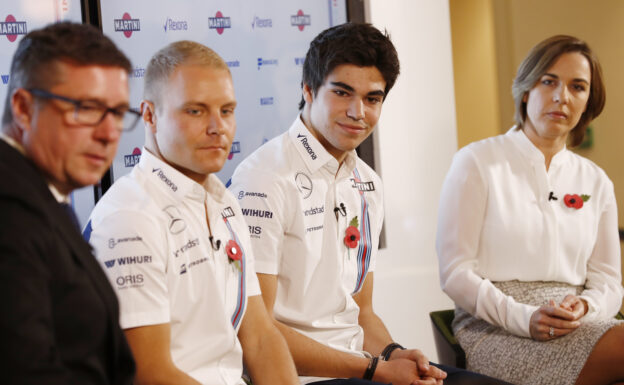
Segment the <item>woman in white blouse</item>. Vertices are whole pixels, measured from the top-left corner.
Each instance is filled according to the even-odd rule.
[[[624,324],[614,318],[622,303],[621,261],[616,204],[613,185],[602,169],[592,162],[569,151],[565,145],[575,146],[581,143],[588,125],[604,109],[605,93],[599,62],[585,42],[569,36],[554,36],[536,45],[521,64],[512,87],[516,108],[516,125],[505,134],[473,143],[461,149],[454,157],[441,194],[436,246],[439,259],[441,287],[457,304],[453,326],[455,334],[466,353],[468,369],[518,384],[605,384],[624,383]]]

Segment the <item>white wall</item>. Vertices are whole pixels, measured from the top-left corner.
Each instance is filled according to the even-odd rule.
[[[406,346],[419,348],[434,362],[437,358],[428,312],[435,310],[452,308],[452,302],[441,290],[439,285],[435,241],[438,202],[441,185],[457,146],[449,10],[448,1],[432,0],[369,0],[368,18],[377,28],[388,30],[398,51],[401,64],[401,74],[384,105],[377,133],[379,169],[385,188],[387,248],[380,252],[375,273],[374,307],[386,324],[396,341]]]

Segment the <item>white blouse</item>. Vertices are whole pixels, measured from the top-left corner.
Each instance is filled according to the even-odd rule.
[[[456,152],[442,189],[440,201],[436,246],[439,259],[441,287],[456,304],[477,317],[507,330],[515,335],[529,337],[529,320],[537,307],[518,303],[495,287],[491,282],[512,280],[529,281],[557,281],[586,287],[580,296],[587,301],[589,308],[583,320],[612,318],[620,308],[624,291],[621,284],[621,262],[616,203],[613,185],[602,169],[590,161],[569,151],[565,148],[554,156],[547,172],[543,155],[526,136],[523,131],[512,128],[508,133],[473,143]],[[585,195],[589,197],[580,208],[569,207],[564,198],[567,194]]]

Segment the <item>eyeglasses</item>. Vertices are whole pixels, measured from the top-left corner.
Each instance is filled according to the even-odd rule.
[[[73,119],[72,123],[90,126],[95,126],[101,123],[105,118],[108,113],[111,113],[115,121],[119,131],[131,131],[136,125],[141,117],[141,113],[127,106],[112,108],[108,107],[101,102],[90,100],[78,100],[55,94],[41,89],[32,88],[26,90],[37,97],[45,99],[55,99],[74,104]]]

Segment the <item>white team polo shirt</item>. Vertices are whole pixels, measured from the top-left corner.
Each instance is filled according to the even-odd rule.
[[[454,157],[441,192],[436,246],[439,259],[442,288],[458,305],[472,314],[517,335],[529,337],[529,320],[537,307],[518,303],[494,286],[491,281],[554,281],[586,286],[580,297],[588,302],[589,310],[583,320],[614,317],[620,307],[623,294],[620,269],[620,248],[616,204],[613,185],[602,169],[589,160],[575,154],[564,148],[553,157],[548,171],[542,153],[521,130],[511,129],[508,133],[473,143],[461,149]],[[589,199],[579,208],[569,207],[564,200],[567,194],[587,195]]]
[[[203,384],[242,384],[242,350],[237,335],[249,296],[260,295],[247,228],[238,203],[215,176],[211,175],[204,186],[193,181],[144,149],[139,163],[130,174],[117,181],[96,205],[84,234],[96,250],[97,257],[108,276],[120,302],[120,324],[123,329],[166,323],[171,324],[171,355],[176,366]],[[235,240],[243,252],[242,271],[227,258],[225,244],[230,240]],[[206,219],[206,207],[214,240],[211,245]]]
[[[313,136],[298,117],[288,131],[263,145],[240,164],[233,175],[230,189],[239,200],[248,225],[256,259],[256,270],[260,273],[277,275],[277,288],[274,312],[275,318],[301,333],[333,348],[352,353],[360,352],[363,347],[363,331],[358,324],[359,308],[352,296],[361,289],[367,273],[374,270],[380,232],[383,220],[382,189],[380,178],[353,151],[348,154],[341,168],[336,160]],[[361,238],[354,248],[348,248],[344,241],[346,229],[355,217]]]

